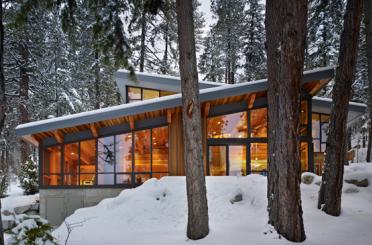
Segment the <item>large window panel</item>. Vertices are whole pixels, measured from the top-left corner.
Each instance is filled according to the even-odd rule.
[[[144,89],[142,90],[143,96],[143,100],[151,99],[156,98],[160,97],[159,96],[159,92],[158,90]]]
[[[109,136],[111,137],[99,138],[98,141],[98,160],[97,158],[98,164],[98,171],[99,173],[110,172],[114,172],[115,153],[114,150],[114,136]]]
[[[320,138],[320,123],[319,114],[317,113],[313,113],[312,116],[312,137],[315,138]]]
[[[165,127],[156,128],[152,129],[152,171],[155,172],[168,172],[168,128],[167,126]]]
[[[132,133],[128,133],[126,134],[117,135],[116,138],[116,143],[115,147],[116,153],[115,151],[116,163],[116,172],[131,172],[132,170],[132,150],[133,152],[132,145]]]
[[[62,184],[61,180],[61,176],[57,174],[43,174],[42,181],[43,185],[48,186],[57,186]]]
[[[209,146],[209,165],[210,175],[213,176],[225,176],[226,174],[227,159],[226,158],[226,146]]]
[[[251,161],[251,168],[252,172],[267,172],[267,164],[268,160],[267,149],[267,143],[251,143],[250,151]]]
[[[69,144],[66,144],[64,148],[64,173],[72,173],[76,174],[78,171],[78,150],[79,144],[77,143],[73,143]]]
[[[301,172],[309,171],[308,170],[308,152],[309,154],[308,147],[308,143],[304,142],[301,142],[300,147],[300,156],[301,168]]]
[[[81,141],[80,144],[80,185],[94,185],[95,183],[96,161],[96,140],[88,140],[84,141]]]
[[[50,173],[60,173],[61,171],[61,146],[57,145],[58,146],[47,147],[49,148],[44,149],[43,154],[43,173],[49,174]]]
[[[135,157],[134,161],[135,165],[135,172],[150,172],[151,170],[151,163],[150,138],[150,134],[151,136],[150,130],[140,130],[142,131],[137,131],[134,133],[135,151],[134,157]]]
[[[114,174],[98,174],[98,185],[114,185],[115,181],[114,183]]]
[[[207,119],[207,130],[208,138],[247,138],[247,112],[243,111],[245,112],[241,112],[219,116],[211,117]]]
[[[250,111],[250,120],[251,134],[250,132],[251,137],[267,137],[267,108],[261,108],[259,109],[254,109]]]
[[[141,100],[142,98],[141,92],[141,88],[131,87],[127,87],[127,92],[129,101],[130,100]]]
[[[235,145],[231,145],[228,147],[229,151],[229,175],[232,176],[245,176],[246,174],[246,146]]]

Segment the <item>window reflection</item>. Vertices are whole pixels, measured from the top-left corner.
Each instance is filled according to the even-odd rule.
[[[114,172],[114,138],[112,135],[111,137],[107,137],[98,139],[98,172]]]
[[[226,155],[226,146],[209,146],[209,161],[210,175],[213,176],[225,176],[226,174],[226,166],[227,162]]]
[[[131,87],[127,87],[128,99],[131,100],[140,100],[142,99],[141,94],[141,88]]]
[[[98,174],[98,184],[101,185],[113,185],[114,183],[114,174]]]
[[[157,90],[143,89],[143,100],[157,98],[159,97],[159,91]]]
[[[43,153],[44,153],[43,158],[43,172],[46,173],[60,173],[61,171],[61,163],[60,165],[61,157],[61,147],[59,146],[55,146],[47,148],[46,148]]]
[[[208,138],[247,138],[247,112],[239,112],[237,113],[229,114],[215,117],[211,117],[207,119],[207,126]]]
[[[244,146],[239,146],[231,145],[228,147],[229,151],[229,175],[232,176],[245,176],[246,174],[246,147]]]
[[[257,172],[267,172],[267,147],[267,143],[251,143],[250,151],[251,157],[251,169],[252,173]]]
[[[151,165],[150,138],[150,130],[140,130],[142,131],[137,131],[134,133],[135,141],[135,155],[134,153],[135,162],[134,160],[135,166],[135,172],[150,172],[151,170],[150,163]]]
[[[250,111],[250,115],[251,133],[251,137],[267,137],[267,108],[262,108],[258,109],[254,109]]]

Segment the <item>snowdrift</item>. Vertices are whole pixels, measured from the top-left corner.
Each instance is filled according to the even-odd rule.
[[[253,174],[245,177],[206,177],[207,185],[210,224],[210,234],[204,239],[196,241],[189,241],[186,236],[187,208],[186,196],[185,177],[165,177],[160,180],[151,179],[138,188],[125,190],[115,198],[105,199],[96,206],[78,210],[65,220],[72,229],[68,241],[68,245],[99,244],[189,244],[288,244],[292,243],[280,237],[267,223],[266,177]],[[372,234],[372,162],[345,167],[345,179],[369,179],[370,186],[366,187],[358,187],[352,184],[344,183],[344,192],[342,198],[342,215],[338,217],[331,217],[316,209],[320,177],[316,176],[314,181],[310,184],[301,184],[305,228],[307,239],[303,244],[358,244],[362,245],[371,243]],[[62,225],[52,233],[63,245],[68,234],[66,223]],[[244,200],[237,202],[231,201],[238,194],[242,194]],[[345,192],[345,190],[352,187],[358,191]]]

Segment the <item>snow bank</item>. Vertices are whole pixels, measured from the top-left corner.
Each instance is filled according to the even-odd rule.
[[[204,239],[197,241],[188,241],[186,236],[187,206],[185,188],[185,177],[165,177],[160,180],[152,179],[135,189],[125,190],[117,197],[104,200],[96,206],[78,210],[66,220],[73,228],[68,241],[68,245],[77,244],[173,244],[248,244],[291,244],[287,241],[279,237],[267,223],[266,178],[257,174],[244,177],[206,177],[207,184],[210,224],[210,234]],[[372,237],[372,187],[355,187],[361,190],[357,193],[343,194],[342,201],[343,208],[341,217],[331,217],[316,209],[319,186],[314,183],[306,185],[301,185],[304,214],[304,221],[307,239],[303,244],[369,244]],[[346,167],[345,176],[357,175],[372,178],[372,164],[359,164]],[[66,225],[62,224],[54,233],[60,243],[64,243],[67,233]],[[230,200],[238,194],[243,194],[243,200],[232,204]]]

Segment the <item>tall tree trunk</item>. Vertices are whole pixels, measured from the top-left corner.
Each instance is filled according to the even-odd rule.
[[[146,51],[145,52],[146,46],[146,42],[145,44],[146,38],[146,33],[147,29],[146,22],[146,13],[144,9],[143,9],[141,21],[141,39],[140,56],[140,72],[143,72],[144,70],[145,55]]]
[[[289,240],[299,242],[304,241],[306,237],[303,224],[300,187],[299,129],[300,95],[300,86],[302,78],[304,59],[304,50],[307,14],[307,0],[267,0],[266,5],[266,28],[268,59],[267,58],[269,88],[268,86],[269,146],[268,189],[267,195],[268,201],[269,224],[273,225],[277,232]]]
[[[19,90],[19,123],[21,124],[29,122],[28,104],[29,96],[28,97],[29,89],[29,77],[27,69],[29,57],[28,52],[27,44],[22,41],[19,45],[19,53],[21,61],[20,71]],[[25,141],[21,139],[20,142],[20,150],[21,164],[25,163],[28,158],[30,154],[30,147]]]
[[[100,85],[100,73],[99,58],[99,54],[97,50],[95,52],[95,65],[94,69],[95,79],[94,85],[95,91],[95,99],[94,108],[96,109],[100,109],[101,105]]]
[[[161,70],[162,74],[167,74],[168,68],[168,50],[169,34],[168,35],[169,28],[169,24],[167,21],[165,28],[164,34],[165,44],[165,48],[163,57]]]
[[[1,0],[0,17],[0,137],[1,137],[5,121],[6,111],[6,104],[5,87],[4,66],[4,61],[3,57],[4,53],[4,35],[3,14],[3,9],[2,0]],[[0,212],[0,245],[4,245],[4,239],[2,221],[2,212]],[[1,209],[1,199],[0,201],[0,211]]]
[[[371,162],[371,158],[372,138],[372,0],[365,0],[364,3],[365,4],[364,9],[364,18],[366,30],[367,55],[368,69],[369,92],[368,103],[370,123],[369,126],[368,141],[367,152],[367,156],[366,160],[367,162]]]
[[[342,190],[344,165],[347,161],[346,157],[347,139],[347,126],[348,104],[351,97],[352,85],[355,72],[359,35],[363,1],[357,0],[348,0],[344,20],[344,29],[341,36],[341,40],[338,63],[339,64],[336,70],[335,82],[333,90],[332,100],[333,100],[330,119],[330,123],[327,141],[326,153],[324,168],[318,202],[318,208],[331,215],[339,216],[341,211],[341,196]]]
[[[188,215],[187,234],[188,238],[195,240],[200,239],[208,235],[209,231],[208,205],[207,202],[202,150],[201,112],[200,111],[199,93],[198,76],[196,62],[194,30],[192,0],[176,0],[177,10],[178,36],[180,55],[179,63],[181,79],[182,101],[183,132],[184,138],[184,155],[187,193],[188,207]]]

